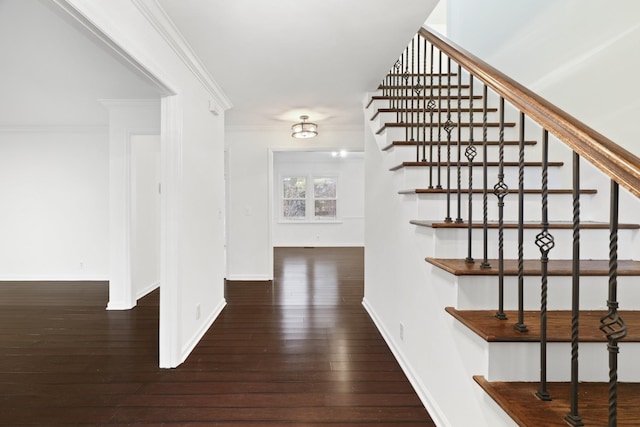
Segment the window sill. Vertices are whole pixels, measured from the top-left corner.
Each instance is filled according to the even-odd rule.
[[[303,224],[307,225],[312,224],[341,224],[344,222],[340,219],[336,219],[334,220],[278,220],[277,224]]]

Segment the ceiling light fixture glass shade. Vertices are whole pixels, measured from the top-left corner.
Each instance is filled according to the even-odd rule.
[[[297,138],[310,138],[314,137],[318,134],[317,129],[317,124],[313,123],[307,121],[309,117],[305,115],[300,116],[301,122],[297,123],[292,126],[292,137]]]

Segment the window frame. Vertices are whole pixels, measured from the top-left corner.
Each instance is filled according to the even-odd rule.
[[[279,208],[278,222],[286,224],[299,224],[304,223],[309,224],[332,223],[341,223],[340,213],[339,190],[339,184],[340,178],[338,174],[325,173],[317,174],[310,173],[304,174],[288,173],[279,176],[279,197],[278,210]],[[288,178],[305,178],[305,217],[295,218],[284,216],[284,202],[287,200],[302,200],[304,199],[284,198],[284,180]],[[335,183],[335,197],[329,198],[315,198],[315,179],[323,179],[334,179]],[[330,218],[322,217],[316,217],[315,212],[315,204],[316,200],[335,200],[335,204],[336,208],[335,217]]]

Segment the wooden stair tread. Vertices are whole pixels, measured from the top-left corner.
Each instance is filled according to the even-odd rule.
[[[437,146],[438,141],[394,141],[382,149],[382,151],[386,151],[396,146],[411,146],[415,147],[417,145],[433,146]],[[508,141],[504,141],[504,146],[518,146],[520,141],[510,140]],[[487,141],[487,146],[499,146],[499,141]],[[482,141],[474,141],[474,145],[479,148],[481,148],[483,144]],[[536,145],[538,141],[525,141],[525,145]],[[469,145],[469,140],[465,141],[461,141],[460,145],[464,146]],[[447,141],[440,141],[441,146],[442,145],[447,143]],[[451,143],[457,145],[457,140]]]
[[[402,190],[398,191],[398,194],[447,194],[447,189],[425,188],[419,188],[421,189]],[[548,189],[548,194],[572,194],[572,189]],[[541,194],[542,189],[524,189],[524,194]],[[581,189],[579,194],[597,194],[597,189]],[[484,190],[475,188],[477,189],[472,189],[472,193],[477,194],[482,194]],[[518,194],[518,189],[509,190],[509,194]],[[468,194],[469,190],[465,188],[461,189],[461,193]],[[447,226],[453,227],[458,224],[443,224],[442,227]],[[488,189],[488,194],[493,195],[493,189]],[[456,193],[458,189],[451,189],[451,193]]]
[[[375,133],[378,135],[384,132],[388,128],[423,128],[428,128],[431,126],[426,123],[395,123],[386,123]],[[500,126],[500,122],[489,122],[486,127],[492,128],[496,128]],[[505,128],[511,128],[516,126],[515,122],[505,122],[504,125]],[[444,122],[439,123],[434,123],[433,126],[434,128],[446,126]],[[484,123],[473,123],[473,127],[482,127]],[[461,127],[470,127],[470,123],[461,123]],[[457,122],[452,123],[453,128],[457,128],[458,126]]]
[[[456,276],[498,276],[498,259],[492,259],[488,260],[491,265],[491,268],[482,268],[480,259],[473,263],[467,263],[464,259],[442,258],[438,258],[426,257],[427,262]],[[580,260],[580,270],[581,276],[608,276],[609,272],[609,260]],[[568,259],[564,260],[550,259],[548,265],[548,274],[551,276],[571,276],[572,272],[572,260]],[[640,261],[634,260],[618,260],[618,276],[640,276]],[[529,276],[538,276],[541,274],[540,259],[524,259],[524,275]],[[504,273],[508,276],[517,276],[518,272],[518,261],[515,259],[506,259],[504,262]]]
[[[399,165],[393,167],[388,170],[392,171],[396,171],[406,167],[424,167],[435,166],[446,167],[448,162],[404,162]],[[524,166],[529,167],[542,167],[542,162],[524,162]],[[560,162],[556,161],[552,162],[548,162],[548,167],[560,167],[564,165],[564,162]],[[504,162],[504,167],[518,167],[520,163],[516,162]],[[499,166],[499,162],[487,162],[487,166],[491,167],[495,167]],[[479,167],[483,166],[483,162],[472,162],[472,166]],[[461,162],[460,167],[468,167],[470,163],[466,162]],[[458,162],[450,162],[451,167],[456,167]]]
[[[452,307],[446,307],[446,311],[484,340],[488,342],[540,342],[540,312],[525,310],[524,315],[524,322],[528,327],[528,332],[519,332],[514,327],[518,319],[518,313],[514,310],[506,310],[507,320],[498,320],[495,316],[497,310],[458,310]],[[547,314],[547,342],[571,342],[571,326],[572,314],[570,310],[549,310]],[[606,314],[606,310],[589,310],[580,312],[579,323],[579,336],[580,342],[607,342],[606,337],[599,328],[600,324],[600,318]],[[626,337],[620,341],[626,342],[640,342],[640,311],[628,311],[620,310],[619,314],[626,323],[628,332]]]
[[[459,88],[464,89],[469,89],[471,85],[467,84],[458,85],[457,83],[453,83],[449,86],[448,84],[421,85],[386,85],[382,84],[378,86],[378,90],[392,89],[409,90],[413,90],[416,86],[420,88],[421,90],[426,88],[430,90],[431,88],[436,89],[440,89],[449,90],[447,89],[455,90]]]
[[[468,229],[468,223],[464,222],[462,223],[422,220],[411,220],[410,223],[414,225],[431,228],[445,228]],[[589,229],[600,229],[609,230],[609,224],[605,222],[583,221],[580,224],[580,230]],[[574,224],[570,221],[554,221],[549,223],[549,229],[572,229]],[[542,229],[541,223],[539,222],[526,222],[522,225],[524,229]],[[619,229],[640,229],[640,224],[626,223],[620,223],[618,226]],[[504,228],[513,229],[518,229],[518,222],[514,221],[504,221]],[[486,225],[491,229],[495,229],[499,228],[499,223],[495,221],[491,221]],[[472,222],[472,228],[483,228],[483,222]]]
[[[571,403],[571,383],[562,383],[552,382],[548,383],[548,390],[553,400],[549,401],[538,400],[534,395],[538,388],[538,382],[490,382],[481,376],[473,376],[474,379],[480,386],[519,426],[536,427],[567,427],[568,425],[564,418],[570,411]],[[579,413],[586,427],[601,426],[606,426],[608,422],[608,383],[581,382],[579,386]],[[640,383],[618,383],[618,427],[640,426],[640,420]]]
[[[430,96],[426,98],[423,96],[400,96],[380,95],[376,95],[371,97],[372,101],[381,100],[419,100],[430,99]],[[439,94],[434,94],[433,99],[462,99],[467,100],[472,97],[469,95],[461,95],[453,94],[449,95],[441,93],[437,93]],[[482,99],[482,95],[473,95],[473,99],[476,100]]]
[[[429,113],[430,115],[430,110],[426,112],[424,108],[378,108],[376,112],[372,116],[370,119],[372,121],[376,119],[381,113]],[[454,113],[462,112],[467,113],[473,111],[475,113],[481,113],[484,111],[483,108],[476,108],[474,107],[472,111],[470,108],[461,108],[453,107],[449,110],[445,108],[434,108],[434,114],[441,113],[449,112]],[[499,111],[496,108],[488,108],[487,112],[491,113]]]

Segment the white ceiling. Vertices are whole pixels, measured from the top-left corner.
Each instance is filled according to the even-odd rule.
[[[375,89],[407,43],[425,21],[438,0],[173,0],[157,0],[233,104],[233,108],[226,113],[226,126],[280,126],[293,123],[303,113],[322,126],[362,126],[362,101],[366,92]]]
[[[321,126],[338,127],[362,126],[362,101],[365,93],[374,89],[410,39],[426,19],[439,0],[145,0],[159,3],[234,105],[225,115],[229,127],[274,127],[288,126],[306,113]],[[43,125],[48,126],[104,125],[108,119],[106,110],[98,99],[159,98],[162,92],[78,24],[50,0],[0,0],[0,127]]]

